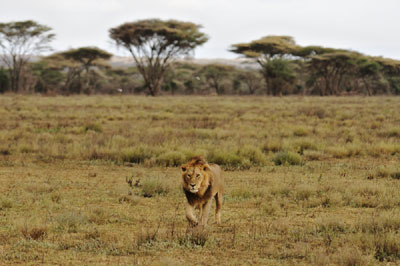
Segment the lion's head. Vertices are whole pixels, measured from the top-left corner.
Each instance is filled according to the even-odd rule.
[[[188,191],[192,193],[197,193],[202,188],[208,187],[210,175],[209,174],[209,166],[207,162],[200,156],[196,156],[191,159],[188,163],[181,166],[183,172],[182,176],[183,180],[183,188]]]

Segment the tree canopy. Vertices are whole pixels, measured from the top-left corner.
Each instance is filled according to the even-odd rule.
[[[210,88],[213,88],[217,94],[223,94],[225,90],[224,85],[224,80],[226,80],[235,70],[233,66],[232,66],[220,64],[213,63],[215,64],[210,64],[203,66],[199,73],[200,74],[204,76]]]
[[[94,74],[90,67],[110,67],[106,61],[112,57],[112,54],[96,47],[82,47],[80,48],[72,49],[54,54],[46,58],[47,66],[50,67],[62,70],[67,70],[66,80],[65,85],[63,90],[68,93],[73,92],[81,92],[90,93],[94,82]]]
[[[145,81],[145,85],[148,89],[150,94],[154,96],[159,92],[167,68],[170,61],[175,58],[183,55],[187,55],[196,47],[206,42],[208,38],[205,34],[199,31],[202,26],[187,22],[183,22],[175,20],[169,20],[165,21],[158,19],[147,19],[123,24],[109,30],[111,39],[113,39],[118,46],[122,46],[130,52],[137,66]]]
[[[297,46],[293,38],[289,36],[266,36],[266,37],[246,43],[232,44],[230,51],[239,54],[243,55],[250,58],[258,58],[258,60],[269,59],[275,56],[280,56],[293,54],[296,50]]]
[[[73,49],[60,53],[61,55],[67,59],[74,61],[79,62],[86,71],[92,66],[95,65],[99,66],[104,65],[105,61],[105,60],[109,60],[112,56],[113,55],[103,50],[96,47],[80,47],[82,48]]]
[[[298,47],[292,37],[288,36],[267,36],[260,39],[247,43],[232,44],[230,51],[243,55],[248,58],[254,58],[261,67],[264,78],[267,85],[266,90],[268,94],[279,95],[282,91],[286,84],[294,79],[295,75],[289,59],[297,52]]]
[[[49,32],[51,28],[31,20],[21,21],[5,23],[0,23],[0,60],[8,67],[10,79],[11,90],[15,92],[20,89],[20,78],[23,73],[23,68],[25,67],[32,56],[50,49],[49,43],[55,38],[55,34]]]

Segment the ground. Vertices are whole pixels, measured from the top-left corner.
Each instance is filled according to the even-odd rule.
[[[400,97],[281,97],[189,97],[95,96],[53,97],[2,95],[0,103],[0,264],[59,265],[291,265],[397,265],[400,261],[400,115]],[[222,214],[222,226],[216,226],[212,215],[205,230],[192,230],[187,226],[179,165],[197,153],[223,166],[226,183],[226,194]]]

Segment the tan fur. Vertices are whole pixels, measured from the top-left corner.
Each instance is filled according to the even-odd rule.
[[[220,214],[223,201],[224,185],[220,167],[216,164],[208,164],[202,157],[198,156],[193,158],[186,164],[182,165],[182,186],[187,199],[186,210],[186,216],[189,223],[193,226],[199,225],[204,226],[208,223],[207,222],[213,196],[216,200],[216,223],[221,224],[221,214]],[[199,220],[195,217],[194,212],[195,207],[200,210]]]

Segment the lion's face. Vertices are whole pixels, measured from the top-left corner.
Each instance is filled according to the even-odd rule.
[[[204,165],[200,166],[196,166],[190,167],[186,166],[182,166],[183,176],[182,174],[184,188],[192,193],[197,193],[201,187],[207,177],[207,172],[206,174],[207,166],[208,165]]]

